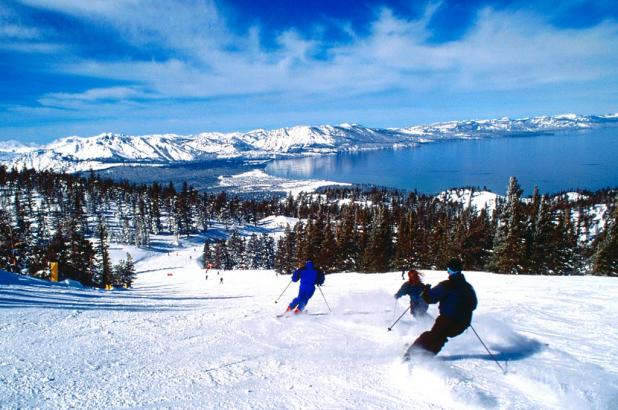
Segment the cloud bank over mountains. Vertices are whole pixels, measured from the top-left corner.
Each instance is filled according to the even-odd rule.
[[[8,80],[5,95],[0,102],[0,138],[48,138],[73,134],[93,134],[99,129],[118,129],[133,134],[159,131],[192,132],[204,129],[236,130],[304,123],[356,122],[382,127],[455,118],[473,118],[571,111],[586,112],[613,112],[618,89],[618,24],[613,9],[589,24],[556,24],[556,15],[545,15],[538,9],[475,4],[466,9],[467,25],[459,35],[440,40],[436,34],[459,16],[437,23],[450,2],[430,3],[406,14],[396,1],[369,7],[366,16],[347,19],[342,11],[330,19],[316,19],[313,25],[297,26],[293,15],[282,13],[275,23],[234,18],[251,7],[243,2],[122,0],[117,2],[95,1],[20,0],[10,5],[0,5],[0,52],[9,58],[0,66]]]

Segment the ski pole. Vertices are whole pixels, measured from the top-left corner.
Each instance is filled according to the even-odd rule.
[[[322,294],[324,300],[329,310],[329,312],[333,313],[332,312],[332,311],[329,305],[328,304],[328,303],[322,290],[321,291],[321,286],[318,286],[318,290],[319,289],[321,294]]]
[[[472,329],[476,336],[489,354],[490,356],[495,362],[502,371],[504,375],[505,373],[506,375],[506,370],[502,367],[498,361],[494,356],[480,337],[472,325],[470,325],[471,330]]]
[[[290,281],[283,291],[275,301],[275,303],[278,303],[279,300],[283,295],[289,286],[291,285],[292,281],[291,279]]]
[[[388,331],[391,331],[392,329],[399,320],[411,309],[411,304],[397,319],[388,329]]]

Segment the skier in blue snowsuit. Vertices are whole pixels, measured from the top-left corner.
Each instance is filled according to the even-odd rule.
[[[292,282],[297,282],[300,280],[299,292],[297,297],[292,300],[287,309],[286,312],[292,311],[297,314],[304,310],[309,300],[313,295],[315,291],[315,286],[321,286],[325,280],[324,274],[319,270],[315,268],[312,261],[308,260],[304,266],[294,271],[292,278]]]

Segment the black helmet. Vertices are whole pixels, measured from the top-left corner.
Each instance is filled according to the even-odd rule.
[[[453,272],[460,272],[463,270],[463,266],[461,261],[457,258],[451,258],[447,264],[446,266],[448,270],[452,271]]]

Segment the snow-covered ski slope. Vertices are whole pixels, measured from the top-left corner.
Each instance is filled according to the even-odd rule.
[[[276,318],[299,288],[293,283],[278,304],[273,303],[291,279],[268,271],[208,271],[208,280],[200,266],[201,239],[184,239],[179,246],[157,241],[151,251],[133,251],[139,274],[133,290],[108,292],[40,281],[0,272],[0,409],[35,408],[91,408],[380,409],[500,408],[505,409],[615,409],[618,402],[618,302],[618,280],[610,278],[578,277],[507,276],[467,271],[467,279],[475,286],[480,303],[472,324],[503,365],[508,359],[508,373],[504,376],[471,331],[449,342],[437,359],[404,364],[399,360],[407,344],[432,324],[416,322],[409,314],[388,333],[392,320],[407,307],[403,298],[396,305],[392,296],[402,283],[400,272],[371,275],[349,273],[328,275],[323,291],[333,311],[330,315],[319,290],[307,306],[310,314],[287,318]],[[445,272],[427,271],[425,281],[434,284],[445,278]],[[127,249],[116,249],[117,257]]]

